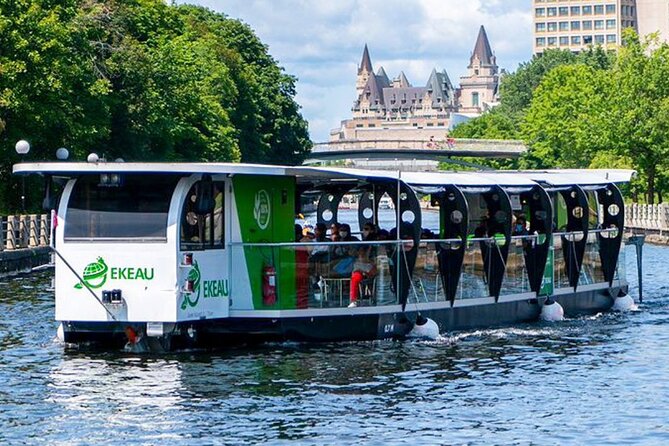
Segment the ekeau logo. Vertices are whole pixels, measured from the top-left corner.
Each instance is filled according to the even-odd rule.
[[[102,287],[105,283],[107,279],[107,274],[109,269],[102,257],[98,257],[96,262],[92,262],[85,267],[82,276],[82,281],[73,286],[77,289],[81,289],[84,287],[84,283],[89,287],[87,288],[96,289]]]
[[[98,257],[96,261],[89,264],[84,268],[82,275],[82,280],[73,287],[77,289],[81,289],[85,286],[92,289],[96,289],[100,288],[106,283],[108,279],[115,280],[142,280],[149,281],[154,279],[154,268],[140,267],[109,267],[102,257]]]
[[[271,210],[270,199],[269,195],[266,190],[262,189],[257,192],[255,196],[253,214],[254,212],[254,218],[256,222],[261,230],[265,230],[268,226],[270,221],[270,216]]]
[[[212,298],[224,298],[229,296],[229,283],[227,279],[213,280],[202,280],[202,274],[199,265],[197,261],[193,261],[193,265],[188,274],[187,280],[193,282],[193,290],[189,293],[184,293],[184,298],[180,308],[184,310],[198,306],[201,296],[205,299]]]
[[[201,275],[199,265],[197,261],[194,261],[191,269],[188,274],[187,280],[193,282],[193,289],[192,293],[184,293],[184,299],[181,305],[181,309],[185,310],[189,307],[195,307],[200,299],[201,289],[200,285],[201,281]]]

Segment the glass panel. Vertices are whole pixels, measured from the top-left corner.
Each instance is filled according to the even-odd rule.
[[[501,294],[502,295],[530,292],[531,290],[524,257],[525,247],[529,248],[535,241],[535,237],[520,236],[514,236],[509,248],[509,252],[506,264],[506,270],[502,285]]]
[[[584,285],[596,283],[601,283],[605,281],[601,264],[601,260],[599,252],[599,246],[597,234],[590,232],[588,236],[581,272],[579,279],[579,285]]]
[[[585,285],[605,282],[601,262],[599,250],[598,234],[599,230],[589,232],[587,239],[581,271],[579,279],[579,285]],[[565,261],[562,249],[562,241],[560,235],[554,235],[555,275],[555,288],[570,288],[565,266]]]
[[[132,175],[102,174],[98,176],[87,176],[78,180],[74,187],[69,201],[64,236],[66,240],[87,239],[114,239],[165,240],[166,236],[168,211],[173,191],[179,178],[171,175]]]
[[[569,280],[565,266],[565,260],[562,247],[562,239],[560,235],[553,235],[554,257],[554,289],[563,288],[570,288]]]
[[[489,296],[487,283],[484,272],[484,264],[479,242],[475,241],[471,241],[467,245],[460,281],[458,286],[457,299],[465,299],[485,297]]]
[[[182,250],[194,250],[199,249],[224,248],[224,200],[223,196],[224,186],[224,182],[212,182],[213,188],[214,208],[211,213],[203,215],[196,214],[195,207],[198,192],[201,182],[197,182],[192,186],[187,195],[181,214],[181,223],[180,244]]]
[[[259,273],[250,279],[257,282],[251,284],[256,309],[262,309],[262,278],[260,272],[263,267],[269,265],[276,269],[277,301],[271,308],[294,309],[321,308],[346,308],[354,300],[359,307],[393,305],[399,304],[395,292],[397,279],[392,257],[396,247],[396,242],[359,243],[343,242],[310,242],[304,243],[273,245],[251,244],[233,246],[233,257],[240,258],[242,250],[248,264],[257,263]],[[235,281],[240,279],[233,275],[233,289],[243,289],[243,284]],[[409,288],[409,300],[411,302],[413,291]]]
[[[445,301],[446,298],[439,271],[437,248],[437,243],[422,241],[419,246],[416,263],[413,274],[412,287],[409,291],[409,297],[408,302],[428,302]]]
[[[358,307],[397,305],[399,300],[396,294],[398,272],[394,265],[397,241],[353,243],[333,242],[318,243],[250,244],[233,246],[233,258],[240,258],[243,252],[249,265],[255,264],[258,274],[251,274],[251,288],[256,309],[263,309],[263,269],[271,265],[276,271],[277,303],[266,308],[296,309],[319,308],[346,308],[355,300]],[[446,297],[439,270],[438,249],[448,249],[457,245],[457,241],[422,240],[419,245],[416,262],[408,290],[407,303],[446,302]],[[463,268],[455,299],[481,298],[489,296],[481,248],[481,243],[487,243],[489,239],[471,239],[466,248]],[[532,243],[533,236],[513,237],[508,257],[501,295],[517,294],[530,291],[524,256],[524,250],[527,243]],[[232,275],[232,290],[243,289],[246,284],[237,282],[241,276]],[[410,249],[411,241],[400,242],[406,249]],[[400,258],[400,268],[407,264]]]
[[[625,244],[621,244],[621,249],[619,255],[617,267],[614,276],[614,280],[620,280],[627,281],[626,259],[626,255]]]

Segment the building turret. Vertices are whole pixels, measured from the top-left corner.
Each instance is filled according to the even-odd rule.
[[[404,72],[402,71],[401,71],[398,77],[394,79],[393,80],[392,84],[393,88],[409,88],[412,86],[408,80]]]
[[[383,67],[380,67],[376,74],[377,80],[382,88],[385,88],[390,86],[390,82],[388,77]]]
[[[474,76],[478,75],[489,76],[496,75],[498,71],[498,68],[496,64],[496,58],[491,49],[487,34],[483,25],[480,28],[473,52],[470,58],[470,63],[468,67],[470,76]]]
[[[367,44],[365,44],[361,61],[358,70],[356,84],[356,96],[359,98],[368,81],[371,76],[374,76],[373,68],[372,65]]]
[[[458,105],[459,111],[465,114],[479,114],[495,105],[498,99],[498,90],[499,80],[498,67],[496,63],[496,59],[490,45],[484,26],[481,26],[476,41],[470,60],[468,67],[468,75],[460,78],[460,88],[458,92]]]

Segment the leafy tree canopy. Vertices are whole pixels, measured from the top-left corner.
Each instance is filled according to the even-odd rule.
[[[30,159],[53,159],[55,148],[67,146],[73,158],[81,159],[92,150],[111,159],[122,156],[125,160],[178,161],[236,161],[274,163],[300,163],[310,150],[307,126],[295,101],[295,78],[286,74],[248,25],[201,7],[169,5],[160,0],[13,0],[0,3],[0,148],[5,153],[0,173],[8,179],[12,163],[18,161],[13,146],[18,139],[27,139],[32,145]],[[16,206],[16,183],[13,179],[0,185],[0,199],[10,208]]]
[[[640,192],[650,204],[669,190],[669,108],[669,45],[661,43],[652,35],[642,42],[631,29],[624,32],[624,44],[617,53],[607,52],[599,47],[588,50],[576,55],[568,51],[550,50],[520,66],[517,72],[503,77],[500,89],[501,105],[477,118],[460,125],[453,130],[452,135],[465,138],[504,139],[522,139],[530,150],[516,163],[507,163],[521,168],[550,168],[569,167],[586,168],[623,166],[637,170],[640,176],[630,188],[636,197]],[[501,164],[488,162],[489,166]]]

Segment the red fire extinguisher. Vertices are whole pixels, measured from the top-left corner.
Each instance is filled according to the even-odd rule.
[[[276,269],[271,265],[265,265],[263,268],[262,286],[263,304],[266,305],[274,305],[276,302]]]

